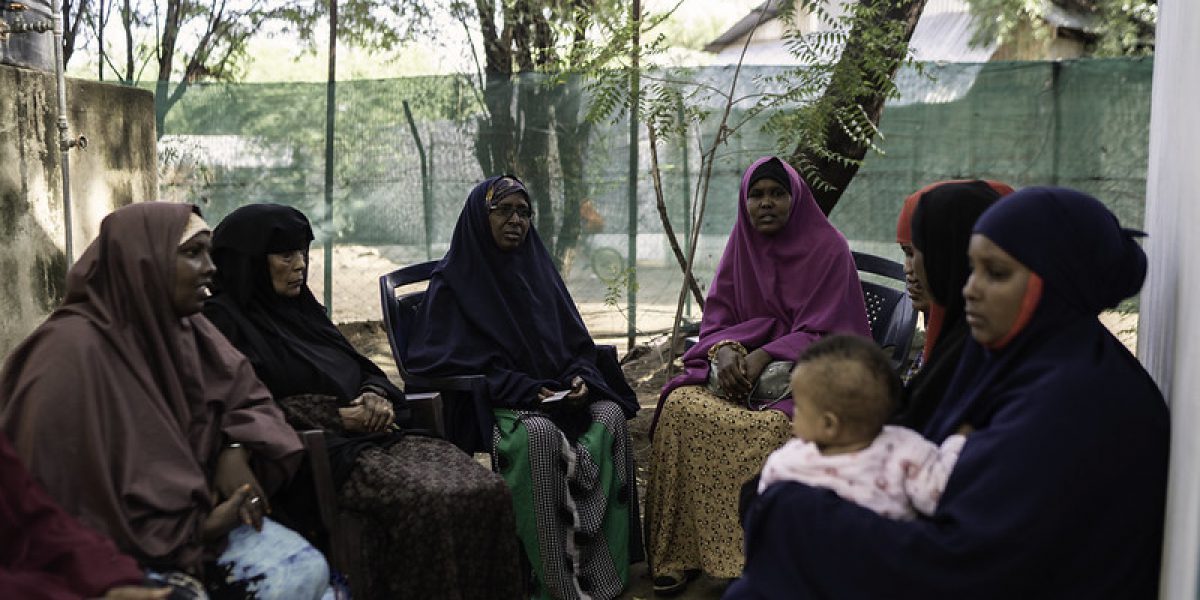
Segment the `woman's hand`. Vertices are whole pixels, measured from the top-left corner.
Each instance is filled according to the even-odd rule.
[[[751,352],[745,357],[746,371],[747,378],[751,384],[750,389],[746,390],[748,395],[753,386],[758,379],[767,365],[771,363],[773,359],[770,354],[760,348]]]
[[[168,598],[172,591],[171,587],[120,586],[109,589],[103,597],[104,600],[159,600]]]
[[[588,397],[589,390],[584,380],[579,376],[575,376],[572,380],[571,385],[571,389],[565,397],[564,400],[573,405],[584,404]]]
[[[241,524],[250,525],[260,532],[262,526],[261,515],[258,511],[258,506],[265,502],[261,497],[253,495],[251,485],[243,485],[235,490],[226,500],[216,505],[207,517],[202,525],[202,539],[206,542],[216,541]]]
[[[718,381],[722,390],[726,392],[730,399],[739,399],[748,395],[752,387],[752,380],[748,378],[746,358],[732,346],[724,346],[719,349],[716,356]]]
[[[213,485],[220,498],[230,499],[240,490],[244,488],[248,489],[247,507],[249,523],[260,529],[263,517],[271,511],[266,495],[249,466],[247,451],[241,447],[225,448],[218,457]]]
[[[391,403],[385,398],[373,392],[367,391],[352,401],[349,407],[339,409],[344,426],[350,432],[375,432],[388,430],[394,419],[394,412]]]

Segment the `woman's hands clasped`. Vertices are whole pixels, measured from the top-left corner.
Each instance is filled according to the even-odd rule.
[[[394,421],[394,412],[391,403],[385,398],[373,392],[367,391],[351,402],[349,407],[339,408],[339,413],[347,431],[364,433],[386,431]]]
[[[731,400],[740,400],[748,397],[755,383],[765,368],[772,360],[770,355],[761,349],[755,350],[743,356],[737,349],[731,346],[726,346],[719,349],[716,356],[718,382]]]

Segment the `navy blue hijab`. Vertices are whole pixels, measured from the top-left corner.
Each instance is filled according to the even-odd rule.
[[[934,516],[909,522],[892,521],[842,499],[831,492],[794,483],[777,484],[755,499],[746,514],[747,564],[744,578],[731,587],[725,598],[1154,598],[1157,590],[1168,459],[1168,413],[1160,392],[1133,355],[1098,322],[1098,313],[1140,290],[1147,261],[1135,239],[1099,201],[1076,191],[1054,188],[1027,188],[999,201],[978,220],[975,229],[1036,273],[1044,282],[1041,298],[1028,324],[1001,350],[989,350],[969,339],[958,372],[926,433],[939,443],[965,422],[977,430],[970,434]]]
[[[514,176],[498,176],[487,179],[472,190],[459,217],[448,252],[434,270],[414,328],[405,363],[411,372],[429,376],[484,373],[495,408],[534,409],[538,403],[538,389],[567,390],[576,374],[584,379],[593,400],[606,399],[618,403],[629,417],[637,412],[636,396],[621,377],[605,378],[596,364],[597,350],[550,256],[531,223],[524,243],[509,252],[502,252],[494,242],[489,225],[489,208],[510,193],[527,193]]]

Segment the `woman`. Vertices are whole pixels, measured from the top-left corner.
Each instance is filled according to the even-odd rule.
[[[329,594],[327,564],[300,536],[265,518],[268,494],[285,484],[300,461],[303,448],[247,362],[199,312],[214,270],[209,255],[211,233],[191,205],[143,203],[124,207],[104,218],[99,235],[69,272],[65,302],[11,354],[0,376],[0,425],[33,475],[66,511],[114,540],[121,551],[137,559],[142,567],[157,573],[177,571],[204,576],[216,597],[317,598]]]
[[[597,351],[564,284],[533,226],[529,195],[522,183],[512,175],[489,178],[472,190],[456,224],[450,249],[434,270],[409,347],[408,369],[428,376],[484,373],[495,416],[493,459],[512,491],[522,549],[533,568],[533,595],[540,598],[615,598],[629,582],[629,564],[641,558],[635,473],[626,422],[639,408],[633,393],[613,364],[616,376],[607,376],[597,364]]]
[[[135,561],[119,552],[112,542],[83,525],[56,505],[26,471],[4,435],[0,433],[0,537],[4,542],[0,547],[0,598],[36,598],[44,600],[75,600],[81,597],[138,600],[166,599],[171,590],[164,588],[152,588],[141,585],[145,577]]]
[[[971,274],[963,292],[970,337],[947,395],[925,432],[936,443],[959,431],[971,432],[933,517],[909,522],[889,521],[826,492],[792,482],[772,487],[751,506],[746,518],[747,566],[743,577],[726,598],[955,598],[1149,598],[1156,597],[1168,459],[1168,413],[1161,393],[1133,355],[1099,322],[1098,314],[1138,291],[1146,274],[1146,257],[1134,238],[1099,201],[1076,191],[1057,188],[1026,188],[995,203],[976,223],[969,247]]]
[[[930,184],[922,188],[905,199],[897,222],[896,240],[904,256],[903,264],[907,291],[914,308],[923,315],[927,332],[928,347],[932,347],[938,336],[928,336],[928,331],[936,326],[940,328],[942,317],[942,308],[931,304],[923,287],[916,277],[913,261],[912,220],[917,204],[926,193],[942,185],[964,183],[970,180],[948,180]],[[924,345],[913,359],[906,372],[902,374],[902,378],[906,383],[922,367],[925,357]],[[1001,196],[1012,193],[1013,189],[1005,183],[989,180],[985,182]]]
[[[205,314],[249,360],[293,425],[299,429],[325,428],[341,506],[364,515],[372,522],[366,529],[364,554],[369,563],[365,588],[354,591],[362,598],[512,598],[520,595],[520,582],[509,496],[502,480],[445,441],[391,431],[394,405],[403,406],[404,396],[374,363],[356,351],[333,324],[307,285],[307,257],[313,234],[307,218],[295,208],[272,204],[255,204],[234,210],[218,226],[213,237],[217,294],[205,304]]]
[[[920,297],[929,317],[921,366],[906,384],[901,407],[892,422],[921,431],[941,400],[957,366],[959,357],[969,333],[963,310],[964,303],[961,292],[970,272],[966,249],[976,219],[1004,193],[1011,193],[1011,188],[996,182],[972,181],[953,181],[934,184],[918,192],[911,220],[911,243],[906,251],[906,271],[911,270],[916,284],[909,286],[910,293]]]
[[[699,342],[683,356],[686,372],[669,382],[662,391],[654,430],[647,512],[650,556],[658,593],[678,593],[700,569],[720,579],[739,576],[742,565],[742,535],[737,523],[738,488],[759,472],[768,454],[790,438],[791,401],[747,400],[772,361],[793,361],[810,343],[831,332],[871,336],[860,281],[848,246],[842,235],[830,224],[795,171],[776,157],[755,160],[742,177],[737,219],[706,300]],[[769,370],[786,383],[790,367],[785,362]],[[786,389],[769,396],[786,395]]]

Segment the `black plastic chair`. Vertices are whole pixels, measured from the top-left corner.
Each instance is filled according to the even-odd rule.
[[[890,353],[893,366],[900,370],[906,365],[911,351],[913,337],[915,333],[917,313],[904,287],[897,288],[865,280],[861,280],[872,336],[879,346]],[[858,271],[876,275],[899,282],[903,286],[905,278],[902,264],[878,256],[857,252],[852,253]]]
[[[404,358],[407,354],[410,333],[417,310],[426,295],[424,289],[397,296],[396,289],[429,280],[437,261],[429,261],[402,268],[380,277],[380,291],[384,325],[394,361],[404,382],[406,392],[442,392],[442,422],[444,438],[469,453],[491,451],[493,418],[485,380],[482,375],[465,375],[445,377],[426,377],[409,372],[404,366]],[[473,423],[474,427],[464,426]]]

